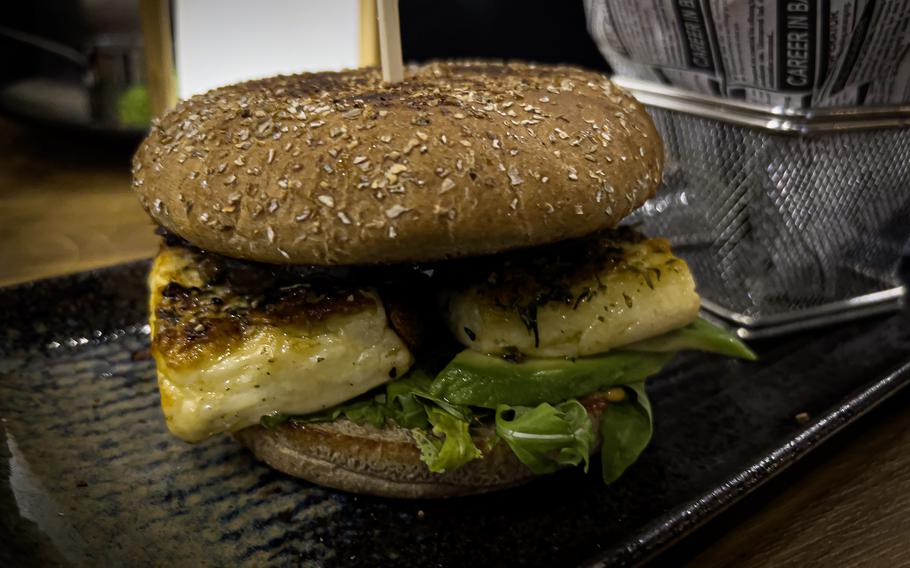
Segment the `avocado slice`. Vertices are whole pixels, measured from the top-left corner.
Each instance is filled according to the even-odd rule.
[[[723,329],[699,318],[689,325],[656,337],[631,344],[605,354],[574,359],[548,358],[530,359],[516,362],[466,349],[455,356],[430,385],[429,393],[450,403],[494,409],[500,404],[519,406],[535,406],[544,402],[553,404],[616,386],[637,383],[658,372],[679,350],[691,349],[715,353],[755,361],[757,356],[743,342]]]
[[[752,361],[757,359],[756,354],[739,339],[724,329],[699,318],[692,323],[683,327],[658,336],[623,346],[623,350],[647,352],[675,352],[681,350],[696,350],[740,358]]]
[[[501,404],[516,406],[535,406],[545,402],[553,404],[616,386],[639,382],[656,373],[672,358],[675,353],[614,351],[603,355],[574,359],[529,359],[519,363],[465,349],[456,356],[437,376],[430,386],[430,394],[453,404],[466,405],[494,409]]]

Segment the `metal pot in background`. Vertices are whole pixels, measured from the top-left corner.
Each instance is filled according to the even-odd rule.
[[[133,0],[40,1],[13,5],[0,22],[0,53],[4,59],[13,63],[0,76],[0,111],[22,119],[107,133],[137,135],[145,131],[149,123],[148,94],[146,90],[143,46],[139,23],[138,2]]]

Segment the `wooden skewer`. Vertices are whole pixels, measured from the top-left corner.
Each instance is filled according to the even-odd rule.
[[[359,25],[360,29],[359,54],[359,67],[370,67],[380,65],[378,30],[377,20],[378,18],[376,0],[360,0],[360,4]]]
[[[140,0],[140,21],[146,58],[146,71],[150,110],[152,117],[159,117],[167,110],[176,104],[177,98],[174,72],[173,49],[171,31],[170,2],[166,0]]]
[[[383,80],[390,83],[402,82],[403,78],[403,69],[399,19],[398,0],[377,0],[379,25],[379,33],[380,49]]]

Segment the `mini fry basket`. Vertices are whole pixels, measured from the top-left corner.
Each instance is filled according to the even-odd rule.
[[[614,77],[614,81],[645,104],[665,142],[666,161],[663,188],[629,219],[640,224],[646,233],[669,237],[677,252],[691,264],[706,310],[735,328],[743,339],[777,335],[899,309],[906,293],[897,269],[903,247],[910,237],[910,106],[800,110],[773,108],[706,96],[638,79]]]

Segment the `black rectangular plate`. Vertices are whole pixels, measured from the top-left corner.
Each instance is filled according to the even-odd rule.
[[[190,446],[168,435],[160,410],[147,336],[145,262],[0,290],[0,566],[55,563],[67,565],[252,564],[411,566],[630,564],[646,559],[750,491],[910,381],[910,315],[902,313],[755,344],[762,360],[751,364],[704,354],[681,354],[664,373],[648,381],[656,418],[652,445],[619,482],[605,488],[597,472],[567,471],[503,493],[444,501],[400,501],[358,496],[320,488],[267,469],[227,436]]]

